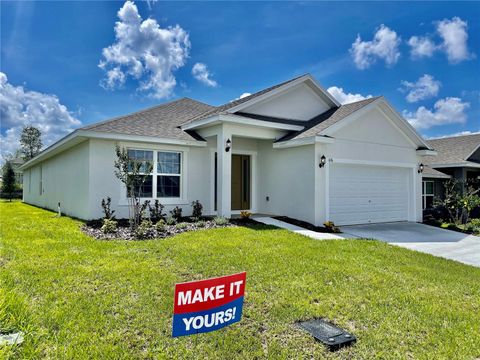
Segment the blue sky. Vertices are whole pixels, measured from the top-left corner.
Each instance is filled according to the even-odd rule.
[[[344,102],[356,100],[369,95],[384,95],[426,138],[480,130],[480,3],[417,2],[407,3],[246,2],[242,3],[204,2],[58,2],[1,2],[1,101],[0,105],[2,153],[14,150],[19,131],[26,122],[41,127],[45,134],[45,143],[50,143],[77,127],[185,96],[216,105],[230,101],[245,93],[251,93],[298,75],[309,72]],[[116,21],[122,22],[115,30]]]

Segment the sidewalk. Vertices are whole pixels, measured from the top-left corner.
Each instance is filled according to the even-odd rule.
[[[332,240],[345,239],[341,234],[323,233],[313,231],[294,225],[266,216],[252,216],[254,220],[267,225],[271,225],[294,232],[295,233],[299,234],[318,240]]]

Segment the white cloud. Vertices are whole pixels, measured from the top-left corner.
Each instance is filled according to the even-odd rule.
[[[427,129],[436,126],[459,123],[463,124],[467,121],[466,109],[471,105],[467,102],[463,102],[460,98],[454,97],[446,97],[448,98],[438,100],[434,105],[434,109],[432,110],[428,109],[423,106],[421,106],[414,112],[403,111],[403,116],[409,121],[411,125],[418,129]]]
[[[384,60],[386,64],[390,66],[395,64],[398,60],[400,56],[400,52],[398,48],[400,44],[401,40],[397,33],[389,28],[382,24],[376,32],[372,41],[362,41],[360,35],[358,35],[350,50],[350,52],[358,69],[365,69],[369,67],[379,59]]]
[[[201,82],[210,87],[215,87],[218,85],[216,81],[212,79],[211,80],[211,75],[206,65],[202,63],[195,63],[192,69],[192,74],[194,78]]]
[[[455,17],[451,20],[445,19],[437,23],[437,31],[443,40],[441,47],[446,53],[450,63],[457,63],[472,57],[468,49],[467,42],[468,38],[467,27],[467,22],[462,20],[458,17]]]
[[[408,41],[408,45],[411,47],[410,52],[412,57],[415,58],[427,57],[431,57],[437,49],[437,47],[432,40],[427,37],[412,36]]]
[[[366,99],[372,97],[372,95],[362,96],[364,95],[358,94],[347,93],[340,87],[332,86],[327,89],[328,92],[338,101],[342,104],[345,104],[354,102]]]
[[[103,59],[99,62],[99,67],[105,71],[106,76],[100,84],[107,89],[114,89],[123,86],[129,77],[138,81],[138,90],[143,91],[156,98],[165,98],[171,95],[176,84],[174,73],[178,68],[184,66],[189,54],[190,44],[188,33],[178,25],[162,29],[155,19],[142,20],[134,3],[127,0],[118,12],[118,20],[115,25],[115,34],[116,40],[114,44],[102,50]]]
[[[242,99],[251,95],[252,95],[252,94],[248,92],[246,92],[242,93],[237,99],[234,100],[237,100]]]
[[[431,57],[436,51],[444,51],[450,63],[455,64],[470,59],[475,56],[468,50],[468,31],[467,33],[468,26],[467,22],[458,17],[454,17],[450,20],[446,19],[436,22],[436,32],[442,42],[435,43],[430,36],[412,36],[407,43],[411,46],[410,52],[413,58]]]
[[[57,96],[24,89],[22,86],[15,86],[9,83],[6,74],[0,71],[0,117],[2,121],[2,132],[0,135],[1,149],[2,157],[9,153],[13,153],[19,146],[19,139],[23,126],[28,125],[33,125],[41,130],[43,144],[47,146],[72,131],[81,124],[65,106],[61,104]]]
[[[435,80],[433,76],[425,74],[414,83],[406,81],[401,82],[403,86],[400,90],[405,92],[408,91],[406,98],[407,101],[412,103],[432,97],[437,96],[441,85],[441,81]]]

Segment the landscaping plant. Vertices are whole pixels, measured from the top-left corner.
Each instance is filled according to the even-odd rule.
[[[111,218],[107,218],[103,219],[103,224],[101,228],[101,229],[105,234],[114,233],[117,231],[117,221]]]
[[[182,208],[178,206],[177,206],[171,210],[170,213],[172,217],[175,221],[175,222],[179,222],[181,220],[182,216]]]
[[[191,203],[193,209],[192,210],[192,217],[195,219],[199,219],[202,215],[203,206],[202,205],[199,201],[200,200],[196,200]]]
[[[471,181],[465,182],[454,179],[452,179],[445,182],[445,196],[443,199],[435,198],[435,206],[443,208],[447,211],[449,218],[448,220],[452,222],[456,225],[465,224],[468,222],[472,210],[480,205],[479,189],[475,182]]]
[[[114,163],[115,171],[115,176],[124,184],[127,191],[128,207],[129,211],[130,227],[132,232],[136,231],[141,221],[143,212],[144,212],[147,205],[140,203],[140,196],[144,183],[151,174],[153,170],[153,165],[151,161],[136,161],[130,158],[126,149],[116,145],[115,147],[116,159]]]
[[[148,205],[150,216],[150,220],[155,223],[157,223],[161,220],[165,220],[167,214],[163,213],[164,205],[161,204],[158,199],[156,199],[153,206],[152,207],[149,203]]]
[[[111,210],[111,198],[109,197],[106,198],[108,199],[102,199],[101,205],[104,213],[104,219],[115,219],[115,215],[114,217],[115,210]]]

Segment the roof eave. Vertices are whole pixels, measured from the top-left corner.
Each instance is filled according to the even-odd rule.
[[[232,114],[218,114],[207,118],[194,121],[191,123],[181,126],[181,129],[185,131],[190,130],[195,130],[217,125],[221,123],[231,123],[246,126],[260,127],[265,128],[282,130],[291,131],[298,131],[303,130],[304,126],[274,122],[262,120],[254,119],[243,116],[239,116]]]
[[[119,133],[102,132],[90,130],[77,129],[65,137],[48,147],[35,157],[22,165],[19,169],[24,170],[34,165],[76,145],[88,139],[98,139],[124,141],[177,145],[191,146],[206,147],[206,141],[192,140],[183,140],[168,138],[162,138],[150,136],[136,135],[131,135]]]

